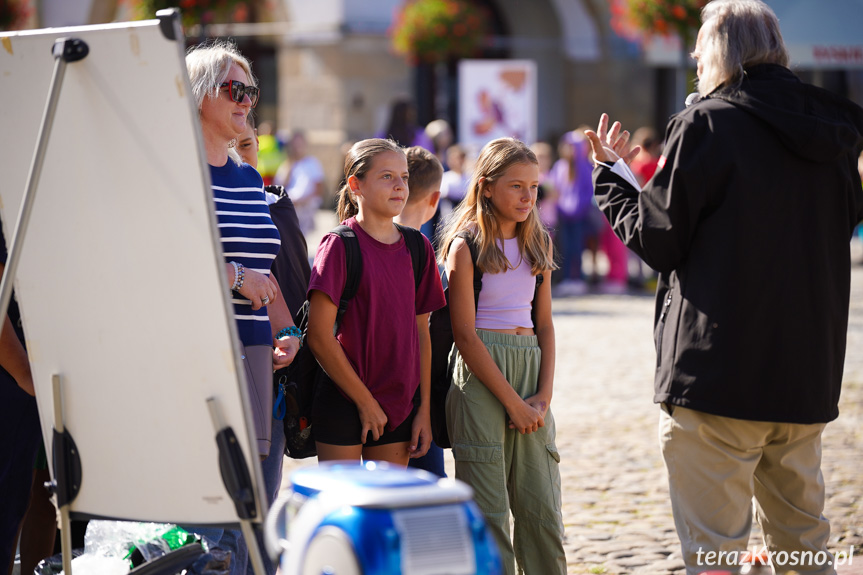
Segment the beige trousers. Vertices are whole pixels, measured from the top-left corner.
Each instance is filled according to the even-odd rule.
[[[802,574],[834,575],[833,556],[827,552],[829,522],[822,514],[825,498],[824,484],[821,469],[821,434],[826,424],[793,424],[742,420],[708,414],[676,406],[667,407],[663,404],[659,426],[659,438],[668,473],[672,508],[676,527],[681,543],[687,575],[695,575],[721,567],[737,573],[740,556],[747,548],[754,510],[776,573],[796,572]]]

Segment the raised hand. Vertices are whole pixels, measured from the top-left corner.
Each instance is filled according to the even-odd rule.
[[[609,116],[603,112],[600,119],[597,131],[586,130],[585,134],[591,144],[594,161],[611,164],[622,158],[626,164],[630,164],[642,149],[639,145],[629,150],[628,145],[630,135],[628,131],[621,131],[621,122],[614,122],[609,130]]]

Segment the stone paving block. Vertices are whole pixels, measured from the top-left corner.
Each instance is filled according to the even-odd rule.
[[[639,549],[639,553],[649,554],[659,556],[661,556],[663,560],[667,560],[672,554],[672,552],[669,548],[665,546],[661,547],[649,545]]]
[[[633,539],[637,541],[649,542],[657,538],[659,534],[656,529],[651,529],[651,526],[635,526],[627,525],[624,529],[620,529],[619,533],[615,533],[615,538],[620,540],[629,542]]]
[[[589,541],[608,541],[612,539],[612,535],[608,533],[604,533],[597,531],[590,533],[586,533],[583,538]]]
[[[595,554],[597,555],[587,555],[580,558],[582,563],[600,565],[605,563],[607,559],[604,555]]]
[[[620,559],[616,560],[616,563],[627,568],[634,569],[641,567],[648,567],[653,569],[655,574],[657,571],[656,564],[660,562],[666,561],[665,556],[645,555],[636,555],[630,558]]]
[[[657,561],[653,563],[635,571],[635,574],[640,575],[654,575],[658,573],[672,573],[672,572],[685,569],[685,563],[681,560],[666,559],[661,561]]]

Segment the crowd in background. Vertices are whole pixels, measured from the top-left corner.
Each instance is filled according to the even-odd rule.
[[[541,181],[537,206],[540,218],[551,234],[555,248],[555,257],[560,267],[552,276],[553,294],[556,298],[593,294],[653,293],[657,275],[618,239],[596,205],[591,178],[592,166],[589,146],[583,132],[590,127],[583,125],[562,134],[557,143],[538,141],[530,146],[539,161]],[[442,164],[444,171],[438,208],[433,217],[421,230],[437,246],[436,232],[447,217],[465,196],[471,177],[477,150],[457,142],[451,125],[444,119],[435,119],[424,127],[417,123],[415,108],[409,100],[400,98],[393,102],[386,125],[376,136],[391,138],[404,147],[419,146],[432,152]],[[303,233],[307,235],[315,229],[315,213],[321,209],[332,210],[335,187],[327,181],[320,161],[309,153],[306,135],[302,129],[279,131],[275,136],[269,123],[262,123],[259,129],[261,141],[261,172],[265,182],[283,186],[295,204]],[[630,143],[641,148],[631,167],[640,185],[644,186],[654,174],[661,154],[664,139],[653,127],[643,126],[634,131]],[[276,164],[267,164],[263,159],[277,157]],[[863,243],[863,225],[856,232]],[[349,149],[353,142],[346,142],[342,150]],[[863,157],[859,169],[863,175]]]
[[[618,240],[595,204],[591,179],[592,164],[583,125],[562,135],[557,144],[539,140],[530,147],[539,160],[541,180],[537,205],[540,218],[551,234],[554,242],[556,260],[561,267],[552,276],[554,297],[569,297],[591,293],[612,294],[650,292],[655,284],[655,274]],[[417,122],[415,108],[410,100],[399,98],[392,103],[386,125],[374,135],[392,139],[404,147],[419,146],[433,153],[444,167],[439,205],[432,219],[422,227],[422,232],[437,246],[437,233],[445,220],[465,197],[476,160],[476,150],[457,141],[450,123],[438,117],[424,127]],[[332,210],[335,186],[327,181],[321,162],[310,153],[304,130],[279,130],[274,136],[270,125],[264,121],[259,128],[262,161],[260,170],[265,182],[283,186],[295,204],[303,233],[307,235],[315,229],[315,213],[321,209]],[[642,127],[634,133],[631,144],[641,146],[642,151],[633,163],[633,170],[642,185],[650,179],[659,159],[662,141],[652,127]],[[264,162],[263,157],[278,157],[276,163]],[[346,142],[342,151],[347,151],[354,142]]]

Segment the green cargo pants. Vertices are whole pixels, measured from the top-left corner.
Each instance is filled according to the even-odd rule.
[[[563,546],[564,530],[561,511],[561,481],[558,467],[559,456],[555,443],[555,423],[550,409],[545,416],[545,425],[536,432],[524,435],[508,427],[506,411],[500,402],[471,372],[455,348],[456,360],[453,385],[448,393],[446,407],[448,430],[453,446],[456,477],[474,488],[475,498],[498,542],[507,575],[515,575],[517,561],[520,572],[530,575],[566,574],[566,561]],[[476,330],[503,374],[520,396],[526,398],[536,393],[541,355],[536,336],[521,336]],[[510,511],[513,517],[514,537],[510,541]]]

